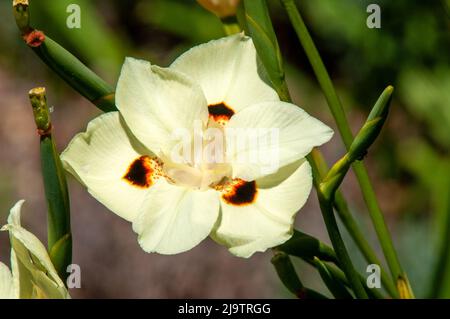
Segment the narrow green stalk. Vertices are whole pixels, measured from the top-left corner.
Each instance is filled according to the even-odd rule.
[[[292,263],[288,255],[280,251],[274,250],[274,255],[271,260],[279,277],[281,281],[289,291],[300,299],[327,299],[326,297],[315,291],[311,289],[304,287],[298,276]]]
[[[322,279],[329,290],[333,295],[337,299],[353,299],[352,295],[348,291],[342,283],[336,278],[333,275],[319,258],[315,257],[312,260],[315,265]]]
[[[393,86],[388,86],[382,93],[372,109],[366,121],[352,142],[347,153],[333,165],[321,182],[320,187],[323,194],[327,197],[333,197],[344,178],[350,167],[355,161],[360,160],[367,154],[368,149],[378,136],[386,120],[388,113],[393,90]]]
[[[114,93],[113,88],[69,52],[42,32],[33,28],[29,24],[29,11],[28,0],[13,0],[13,11],[15,19],[23,38],[26,43],[41,59],[46,64],[75,90],[85,97],[103,111],[106,112],[117,110],[115,106]]]
[[[327,71],[300,14],[293,0],[281,0],[288,14],[290,20],[305,51],[327,100],[328,104],[337,124],[340,133],[348,150],[353,139],[351,131],[340,101]],[[373,223],[387,262],[393,277],[396,282],[401,278],[405,280],[406,276],[401,267],[382,213],[379,207],[374,191],[363,163],[356,162],[353,167],[359,183]]]
[[[386,121],[393,89],[392,87],[387,87],[380,96],[369,115],[367,120],[356,136],[349,148],[349,152],[333,165],[323,180],[316,187],[318,191],[319,201],[323,214],[327,229],[335,251],[340,262],[341,267],[346,275],[357,297],[364,297],[365,292],[362,286],[357,274],[352,265],[343,241],[339,233],[338,227],[333,212],[333,205],[335,193],[342,182],[352,163],[357,160],[362,158],[379,134],[385,121]]]
[[[435,174],[438,174],[429,185],[430,190],[434,193],[434,211],[435,219],[433,224],[437,230],[436,238],[437,256],[433,271],[429,296],[432,298],[450,298],[450,212],[450,163],[444,159],[440,159],[434,162],[434,166]],[[442,196],[442,191],[446,192],[447,196]],[[424,165],[429,165],[431,160]]]
[[[341,192],[338,190],[335,195],[334,204],[335,211],[337,212],[340,219],[351,236],[368,263],[379,265],[381,270],[381,280],[384,287],[391,297],[399,297],[396,288],[391,279],[382,266],[381,262],[366,239],[364,233],[360,230],[356,221],[352,215],[344,198]],[[320,180],[324,179],[329,169],[327,164],[322,154],[316,149],[314,149],[311,154],[318,166],[318,172],[320,176]]]
[[[72,254],[72,242],[70,220],[70,207],[68,190],[64,172],[52,135],[52,129],[50,117],[45,94],[45,88],[39,88],[30,89],[29,98],[31,103],[36,124],[40,138],[40,147],[41,165],[48,211],[47,219],[48,225],[48,250],[52,261],[58,273],[63,280],[67,277],[66,267],[71,264]]]
[[[276,251],[283,252],[289,255],[301,258],[308,263],[317,268],[317,266],[313,261],[315,257],[319,258],[322,262],[327,261],[336,264],[336,267],[326,263],[323,263],[330,273],[345,286],[350,287],[350,285],[344,274],[340,268],[338,268],[339,262],[333,249],[316,238],[296,230],[295,229],[293,237],[283,244],[276,247]],[[383,299],[384,297],[376,290],[368,288],[365,283],[365,279],[362,275],[358,275],[359,279],[363,285],[368,295],[372,298]]]
[[[329,236],[339,261],[341,267],[349,281],[350,284],[357,298],[367,299],[368,297],[355,269],[349,256],[342,238],[340,234],[336,220],[333,212],[332,199],[324,196],[320,191],[318,193],[319,201],[322,213]]]
[[[351,288],[350,284],[347,279],[343,271],[339,268],[338,267],[328,263],[323,263],[323,264],[333,277],[347,287]],[[368,288],[366,284],[366,280],[363,276],[359,274],[358,276],[361,283],[364,287],[366,291],[366,292],[371,299],[384,299],[384,297],[377,288],[373,289]],[[316,264],[312,261],[314,260],[312,259],[303,258],[303,260],[309,264],[317,269],[317,268]]]
[[[247,27],[251,35],[259,56],[263,62],[268,75],[279,95],[281,100],[290,102],[291,100],[287,87],[281,54],[273,27],[270,18],[266,1],[264,0],[244,0],[244,4]],[[334,216],[332,206],[330,211],[327,206],[321,204],[321,208],[333,246],[335,250],[340,264],[349,278],[356,295],[362,298],[367,298],[365,291],[357,277],[341,237]],[[313,178],[317,187],[319,182],[316,164],[311,156],[306,156],[311,165],[313,172]]]

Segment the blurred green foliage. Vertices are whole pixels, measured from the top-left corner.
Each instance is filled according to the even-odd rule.
[[[406,195],[398,213],[405,222],[398,234],[401,246],[401,254],[405,260],[405,268],[414,268],[413,274],[417,280],[419,296],[425,296],[423,292],[430,283],[420,279],[431,273],[433,266],[443,273],[442,268],[450,268],[448,253],[450,238],[450,206],[449,201],[450,155],[450,36],[449,1],[417,1],[409,0],[383,1],[322,0],[318,1],[299,1],[300,7],[306,14],[308,24],[334,78],[338,79],[341,89],[351,96],[355,106],[367,109],[378,88],[391,84],[398,88],[395,98],[399,125],[390,125],[385,138],[389,143],[379,143],[376,160],[381,162],[378,167],[386,169],[382,173],[387,180],[394,180]],[[368,14],[365,9],[369,3],[378,3],[381,9],[381,29],[370,29],[365,26]],[[416,243],[422,241],[425,233],[430,235],[429,241],[435,249],[433,254],[428,255],[428,263],[421,265],[422,256],[417,254]],[[450,278],[438,276],[432,280],[440,283],[439,291],[430,292],[433,296],[450,297]],[[425,221],[431,215],[434,220],[430,224]],[[391,198],[380,198],[383,203]],[[403,240],[405,233],[409,241]],[[400,195],[393,192],[392,197]]]

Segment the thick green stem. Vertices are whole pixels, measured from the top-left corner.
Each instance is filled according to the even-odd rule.
[[[266,1],[264,0],[244,0],[245,13],[248,30],[252,37],[259,56],[263,62],[269,77],[281,100],[291,102],[291,100],[285,79],[285,76],[281,54],[276,36],[271,23]],[[355,277],[355,272],[342,241],[336,224],[331,237],[335,251],[338,244],[339,248],[339,253],[337,256],[341,265],[345,268],[346,275]],[[357,296],[366,297],[364,290],[357,278],[351,278],[350,282],[358,292],[355,292]],[[320,181],[318,177],[316,164],[311,156],[307,156],[308,160],[312,167],[315,184],[317,187]],[[328,221],[328,226],[333,227],[332,219],[336,223],[331,209],[331,216],[323,211],[324,218]],[[341,258],[345,259],[343,262]]]
[[[341,266],[354,290],[357,297],[365,297],[361,292],[365,292],[352,265],[343,241],[339,233],[338,227],[333,212],[333,205],[335,193],[340,185],[353,162],[362,158],[379,134],[384,123],[387,117],[391,98],[393,90],[392,87],[387,87],[383,92],[378,99],[369,115],[367,120],[349,147],[349,151],[338,161],[334,164],[320,183],[315,185],[318,192],[319,201],[329,235]]]
[[[321,211],[326,225],[327,231],[338,259],[340,265],[348,279],[351,286],[355,294],[359,298],[367,299],[367,294],[366,294],[356,271],[354,268],[349,256],[346,250],[345,245],[340,234],[336,220],[333,213],[332,198],[327,199],[323,197],[323,195],[320,189],[320,185],[321,181],[318,166],[310,153],[307,158],[311,166],[313,174],[313,181],[318,194]]]
[[[432,279],[430,283],[430,291],[428,296],[432,298],[450,298],[450,208],[450,162],[447,158],[441,159],[437,157],[432,157],[432,159],[427,158],[424,162],[425,167],[428,167],[432,162],[435,174],[434,178],[422,177],[424,183],[429,188],[433,198],[434,218],[433,225],[436,230],[436,241],[437,251],[435,264],[432,273]],[[429,173],[425,170],[421,174],[428,175]],[[443,191],[448,196],[442,196]],[[431,157],[436,155],[430,152]]]
[[[325,96],[331,111],[334,117],[345,145],[348,150],[353,139],[351,131],[340,101],[335,90],[329,75],[315,46],[313,41],[293,0],[281,0],[288,14],[290,20],[313,68],[315,74]],[[355,162],[353,167],[359,183],[375,229],[381,245],[384,254],[394,280],[397,282],[401,279],[405,280],[406,276],[403,271],[394,248],[391,238],[382,213],[378,204],[374,191],[363,163]]]
[[[72,254],[72,242],[70,220],[70,208],[69,197],[65,175],[52,135],[52,128],[44,88],[34,88],[29,93],[30,101],[33,108],[33,112],[40,139],[40,147],[41,165],[48,211],[48,225],[47,229],[48,235],[48,249],[50,257],[58,273],[63,280],[67,277],[66,267],[71,264]]]
[[[13,3],[13,10],[15,19],[23,38],[26,43],[41,59],[45,63],[68,84],[104,112],[113,111],[117,110],[115,105],[114,92],[113,88],[92,71],[73,55],[57,43],[43,33],[42,31],[36,30],[29,25],[29,13],[28,0],[15,0]]]
[[[323,196],[319,191],[319,201],[322,213],[328,233],[334,249],[338,258],[340,265],[346,276],[357,298],[367,299],[368,297],[363,286],[358,278],[358,274],[355,269],[353,265],[346,249],[342,238],[340,234],[336,220],[333,211],[332,202],[332,198],[328,198]]]
[[[38,46],[31,48],[41,59],[45,63],[74,89],[94,104],[100,109],[105,112],[113,111],[117,110],[115,106],[114,91],[111,86],[104,81],[69,52],[53,40],[46,36],[44,41]]]
[[[348,291],[345,287],[345,285],[334,276],[320,259],[315,256],[312,260],[326,286],[336,299],[353,299],[352,295]]]
[[[289,291],[300,299],[327,299],[326,297],[315,291],[308,288],[304,287],[298,276],[292,263],[288,255],[283,252],[274,249],[274,255],[271,260],[279,277],[281,281]]]
[[[344,198],[341,192],[338,190],[335,195],[334,203],[334,207],[340,219],[351,236],[368,263],[379,265],[381,270],[381,280],[384,287],[391,297],[399,297],[396,288],[391,279],[382,266],[380,261],[367,240],[364,234],[360,229],[356,221],[352,215]],[[321,152],[316,149],[314,149],[311,154],[318,166],[318,172],[320,176],[320,180],[324,179],[329,169],[327,164]]]
[[[351,288],[351,286],[344,273],[341,269],[334,265],[327,263],[323,263],[323,264],[334,278],[339,281],[347,287]],[[366,291],[366,292],[371,299],[384,299],[384,297],[380,292],[379,290],[375,288],[375,289],[368,288],[366,284],[366,278],[359,274],[358,276],[361,283],[364,287]],[[317,269],[317,266],[313,259],[302,258],[303,260],[309,264]]]

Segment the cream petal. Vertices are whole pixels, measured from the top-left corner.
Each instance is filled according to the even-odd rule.
[[[79,180],[82,184],[86,186],[91,195],[116,214],[129,221],[133,220],[137,214],[145,198],[150,186],[146,181],[145,163],[153,156],[151,152],[139,143],[131,133],[118,112],[110,112],[99,116],[90,122],[86,131],[75,136],[61,156],[64,167]],[[135,177],[138,182],[133,184],[130,179],[125,178],[133,167],[140,168],[136,173]]]
[[[155,252],[163,254],[175,254],[191,249],[208,236],[216,221],[219,213],[219,201],[216,192],[212,190],[204,191],[195,191],[167,183],[165,180],[160,180],[155,187],[151,189],[147,198],[139,214],[133,223],[133,229],[139,235],[138,240],[142,248],[147,252]]]
[[[228,123],[225,129],[227,156],[227,161],[233,166],[233,178],[240,178],[247,181],[251,181],[276,172],[280,168],[304,157],[315,147],[323,144],[331,139],[333,132],[330,128],[295,105],[283,102],[268,102],[253,105],[234,115]]]
[[[196,46],[180,56],[177,60],[174,61],[170,68],[184,73],[190,77],[201,86],[206,97],[208,105],[224,103],[233,110],[237,112],[255,103],[279,100],[277,93],[271,86],[263,66],[257,57],[256,51],[252,39],[242,34],[236,34]]]
[[[127,58],[122,68],[116,91],[116,104],[127,125],[140,142],[146,146],[156,154],[171,152],[174,145],[179,142],[176,133],[182,130],[192,131],[197,121],[203,125],[207,123],[208,115],[207,104],[201,88],[189,78],[183,74],[172,69],[162,68],[152,65],[146,61],[131,58]]]
[[[217,225],[210,235],[213,239],[229,248],[230,252],[240,257],[249,257],[256,252],[262,252],[272,247],[282,244],[292,236],[294,218],[296,213],[305,203],[310,193],[312,185],[311,167],[306,160],[302,159],[282,168],[277,174],[267,176],[256,181],[257,193],[254,201],[245,205],[233,205],[221,198],[221,213]]]

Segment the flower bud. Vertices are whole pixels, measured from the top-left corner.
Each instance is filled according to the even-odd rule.
[[[197,0],[198,3],[202,6],[209,11],[213,13],[220,18],[223,18],[235,15],[236,13],[237,8],[239,4],[240,0]]]

